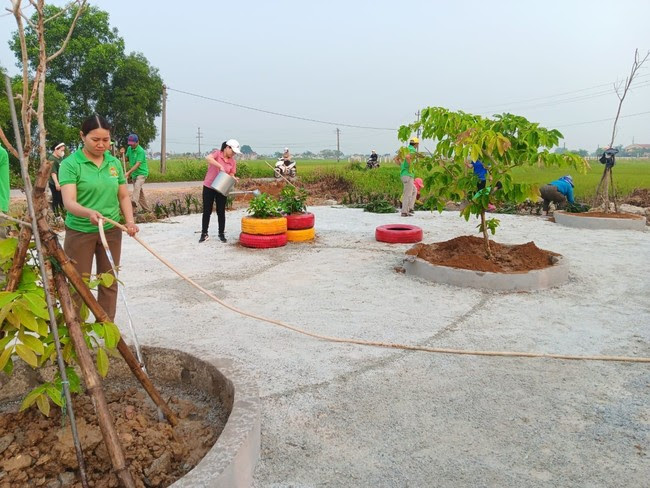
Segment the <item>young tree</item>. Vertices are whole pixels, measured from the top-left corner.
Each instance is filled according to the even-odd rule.
[[[495,115],[492,119],[459,111],[453,112],[441,107],[429,107],[422,110],[420,119],[414,123],[399,128],[399,139],[406,142],[413,132],[421,131],[423,139],[433,139],[436,145],[433,153],[416,155],[416,166],[425,166],[429,172],[424,181],[426,191],[432,196],[430,201],[440,212],[448,200],[457,201],[468,200],[469,204],[460,213],[467,221],[472,214],[481,218],[478,227],[484,238],[485,251],[488,258],[492,258],[489,242],[488,231],[494,234],[500,222],[495,218],[487,219],[485,214],[489,204],[509,201],[520,202],[537,196],[534,188],[530,185],[515,182],[511,173],[512,169],[519,166],[554,166],[567,165],[584,171],[588,164],[582,157],[571,153],[557,154],[550,151],[563,136],[559,131],[546,129],[520,116],[509,114]],[[487,187],[477,192],[478,180],[465,164],[470,160],[483,162],[488,171]],[[400,157],[406,157],[407,148],[401,148]]]

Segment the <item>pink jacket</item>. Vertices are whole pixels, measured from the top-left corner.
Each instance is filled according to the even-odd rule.
[[[234,175],[236,171],[236,160],[233,158],[225,158],[220,150],[214,150],[210,155],[222,165],[228,174]],[[220,171],[220,168],[209,163],[207,172],[205,177],[203,181],[203,186],[210,187],[212,183]]]

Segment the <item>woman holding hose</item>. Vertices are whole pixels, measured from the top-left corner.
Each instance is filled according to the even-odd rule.
[[[78,273],[88,276],[91,272],[94,257],[98,274],[112,272],[111,266],[101,242],[98,227],[99,219],[104,216],[116,221],[120,221],[120,209],[125,219],[128,235],[133,236],[140,230],[134,221],[133,210],[127,188],[125,176],[120,161],[109,153],[111,138],[111,126],[102,116],[95,115],[86,119],[82,124],[80,134],[83,146],[61,162],[58,177],[67,214],[65,222],[66,232],[64,243],[64,251],[73,260]],[[115,316],[117,296],[117,280],[109,287],[100,286],[98,292],[98,302],[113,321]],[[103,226],[110,251],[115,261],[115,265],[119,267],[121,252],[122,230],[105,221]]]

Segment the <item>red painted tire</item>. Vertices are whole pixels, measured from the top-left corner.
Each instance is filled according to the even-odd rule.
[[[416,243],[421,241],[423,237],[422,229],[418,226],[405,224],[387,224],[376,228],[375,236],[377,241],[389,243]]]
[[[286,233],[269,235],[262,235],[248,234],[241,232],[239,238],[240,244],[246,247],[255,248],[274,248],[283,246],[287,244],[287,237]]]
[[[314,227],[315,218],[314,214],[309,212],[301,213],[290,214],[286,216],[287,222],[287,230],[300,230],[309,228]]]

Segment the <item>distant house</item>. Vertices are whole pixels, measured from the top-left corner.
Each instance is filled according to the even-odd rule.
[[[650,156],[650,144],[632,144],[625,147],[623,151],[627,154],[632,155],[639,157],[643,157]]]

